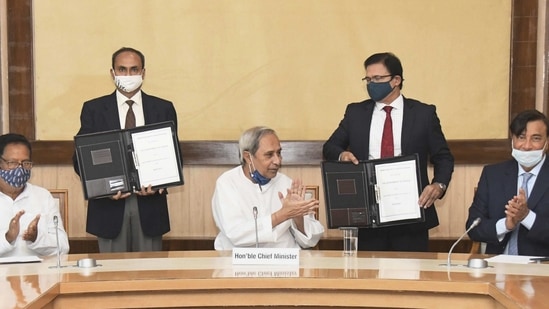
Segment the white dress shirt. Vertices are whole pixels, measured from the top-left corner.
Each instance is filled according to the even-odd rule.
[[[119,114],[120,125],[123,130],[125,127],[127,111],[129,110],[129,105],[125,102],[129,100],[134,101],[132,108],[134,112],[136,122],[136,126],[142,126],[145,124],[143,108],[142,100],[141,91],[138,91],[132,98],[128,98],[122,94],[116,89],[116,95]]]
[[[387,104],[376,102],[373,113],[370,129],[369,155],[369,159],[377,159],[381,157],[381,144],[385,120],[386,118],[386,113],[383,109]],[[402,154],[401,143],[402,126],[403,116],[403,96],[400,95],[389,105],[392,106],[391,115],[393,132],[394,156],[399,156]]]

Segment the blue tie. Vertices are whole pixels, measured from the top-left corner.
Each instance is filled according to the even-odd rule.
[[[520,224],[511,232],[511,236],[509,241],[508,254],[513,255],[518,255],[518,241],[517,243],[519,228],[520,230]],[[521,188],[525,191],[526,199],[528,199],[528,183],[529,179],[534,175],[530,173],[523,173],[522,176],[522,181]]]

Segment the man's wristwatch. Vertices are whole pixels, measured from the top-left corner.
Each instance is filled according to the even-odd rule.
[[[442,183],[436,182],[435,184],[439,186],[442,190],[444,192],[446,191],[447,187],[446,185]]]

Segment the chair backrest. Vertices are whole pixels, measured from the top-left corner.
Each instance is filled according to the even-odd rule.
[[[59,209],[63,223],[63,226],[65,230],[68,234],[69,222],[68,197],[68,190],[66,189],[49,189],[49,190],[52,195],[54,199],[58,203]]]
[[[319,198],[319,186],[307,185],[305,187],[305,200],[311,199],[313,198],[318,200]],[[316,219],[319,220],[319,208],[315,209],[314,214]],[[311,249],[315,250],[319,250],[318,243],[317,245],[311,248]]]
[[[482,252],[480,252],[481,248],[481,243],[476,241],[472,241],[472,243],[470,251],[471,254],[477,254]]]
[[[311,199],[313,198],[317,200],[319,199],[319,186],[307,185],[305,185],[305,200]],[[315,209],[315,217],[318,221],[319,220],[319,208]]]

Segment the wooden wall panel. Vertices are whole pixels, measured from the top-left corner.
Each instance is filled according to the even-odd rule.
[[[211,210],[211,201],[217,177],[232,167],[194,166],[186,166],[183,171],[186,182],[184,186],[170,188],[168,197],[171,222],[171,231],[165,236],[177,238],[213,238],[217,233]],[[453,238],[458,237],[464,232],[464,223],[467,216],[467,210],[472,200],[474,187],[477,183],[482,169],[482,165],[474,166],[457,165],[455,170],[451,184],[445,198],[437,203],[437,209],[441,223],[439,227],[431,230],[431,238]],[[46,165],[33,168],[31,183],[50,189],[68,189],[70,225],[69,237],[88,237],[85,231],[86,213],[86,203],[83,197],[81,183],[71,166],[63,165]],[[306,185],[318,185],[321,206],[319,211],[320,221],[325,224],[326,220],[324,197],[320,167],[316,166],[291,166],[283,168],[282,172],[293,178],[301,178]],[[340,238],[340,230],[328,230],[324,236],[330,238]]]

